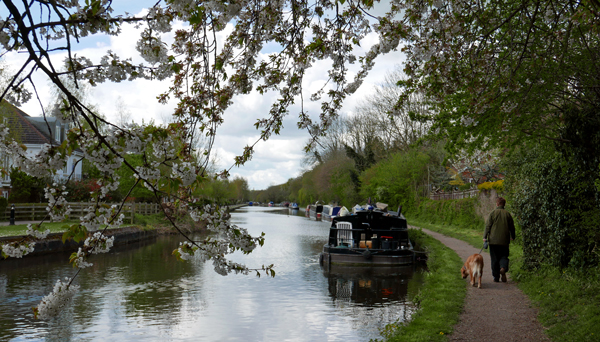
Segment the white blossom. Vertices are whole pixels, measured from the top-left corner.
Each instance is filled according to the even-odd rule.
[[[81,268],[85,268],[93,266],[93,264],[86,261],[85,259],[87,255],[81,248],[79,248],[75,258],[72,260],[74,267]]]
[[[44,231],[41,231],[33,228],[33,224],[28,224],[26,234],[34,237],[38,239],[45,239],[50,232],[49,228]]]
[[[71,284],[71,279],[66,277],[64,282],[57,280],[52,292],[43,298],[35,309],[36,317],[43,320],[47,320],[56,316],[70,303],[73,297],[78,290],[79,286]]]
[[[6,255],[7,257],[20,258],[34,251],[35,242],[29,242],[17,243],[13,243],[3,244],[1,249],[2,253]]]
[[[85,243],[84,241],[84,246],[91,247],[90,253],[92,254],[107,253],[114,244],[114,236],[108,237],[99,232],[95,232],[91,237],[86,238]]]

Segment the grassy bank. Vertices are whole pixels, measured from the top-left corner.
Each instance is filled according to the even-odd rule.
[[[154,227],[165,226],[164,214],[143,215],[135,214],[134,226],[136,225],[146,229]],[[26,235],[27,228],[27,224],[14,225],[0,226],[0,237],[19,236]],[[67,230],[65,226],[71,225],[80,221],[69,220],[62,222],[47,222],[43,223],[43,230],[49,229],[51,233],[59,233],[64,232]],[[131,226],[130,222],[122,225],[121,227]]]
[[[543,266],[531,271],[524,270],[518,260],[512,272],[512,278],[517,280],[519,288],[531,299],[534,304],[540,307],[538,319],[547,330],[547,334],[555,341],[600,341],[600,267],[584,270],[578,270],[569,268],[563,269],[547,266]]]
[[[425,282],[413,302],[418,305],[418,310],[408,324],[389,325],[384,333],[387,341],[446,341],[448,335],[456,323],[462,309],[466,292],[465,283],[456,270],[461,268],[462,262],[456,253],[435,239],[419,230],[410,229],[411,238],[417,245],[425,247],[429,254],[427,264],[429,271],[425,278]]]
[[[14,225],[0,226],[0,237],[15,236],[19,236],[26,235],[27,228],[27,224],[20,224]],[[75,223],[75,221],[66,221],[64,222],[59,222],[45,223],[43,224],[44,230],[49,229],[51,233],[57,233],[67,231],[63,226],[68,225]]]
[[[517,226],[517,238],[511,246],[510,252],[511,268],[510,273],[512,279],[518,282],[518,286],[530,299],[535,306],[539,307],[539,314],[538,319],[545,328],[548,335],[553,341],[600,341],[600,276],[600,268],[581,270],[568,268],[562,269],[550,266],[542,266],[533,270],[525,269],[520,236],[520,231]],[[452,225],[436,224],[410,219],[412,225],[432,230],[464,241],[477,248],[481,248],[483,229],[464,228]]]

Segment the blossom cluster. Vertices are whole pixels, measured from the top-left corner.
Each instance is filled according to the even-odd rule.
[[[184,261],[190,260],[195,253],[198,249],[198,247],[193,245],[190,241],[185,241],[180,243],[179,247],[175,250],[174,249],[173,253],[179,260]]]
[[[188,162],[181,163],[174,163],[172,169],[172,177],[181,179],[182,183],[184,187],[190,186],[196,179],[196,174],[194,166]]]
[[[52,187],[45,187],[45,197],[48,201],[47,210],[50,216],[52,221],[61,221],[68,217],[72,210],[70,206],[66,200],[64,196],[67,196],[66,188],[64,185],[60,186],[55,182]]]
[[[37,224],[36,223],[35,228],[33,224],[28,224],[26,234],[38,239],[45,239],[50,232],[49,228],[44,231],[41,231],[41,225]]]
[[[114,243],[114,236],[110,237],[110,238],[104,235],[100,232],[96,232],[87,238],[84,242],[83,248],[80,247],[77,252],[71,254],[70,261],[73,265],[73,266],[81,269],[93,266],[93,263],[88,262],[87,259],[90,254],[106,253],[110,250]]]
[[[78,290],[79,286],[71,284],[72,279],[66,277],[63,283],[59,278],[55,284],[52,292],[44,297],[34,310],[35,317],[39,319],[46,320],[56,316],[70,303],[73,297]]]
[[[80,224],[85,227],[88,232],[93,232],[97,231],[100,227],[104,226],[113,227],[119,227],[123,223],[124,215],[125,214],[119,213],[119,207],[116,205],[109,206],[107,205],[102,205],[97,208],[94,206],[90,206],[84,210],[86,210],[87,214],[80,217]]]
[[[87,238],[84,243],[84,246],[92,248],[90,250],[91,255],[92,254],[107,253],[114,244],[114,236],[108,237],[104,235],[100,232],[95,232],[93,235]]]
[[[80,247],[77,252],[72,254],[70,260],[73,264],[73,267],[76,267],[81,269],[93,266],[93,264],[86,261],[87,253]]]
[[[35,242],[25,242],[21,243],[17,242],[9,243],[1,245],[1,251],[3,256],[6,257],[21,258],[26,255],[34,251]]]

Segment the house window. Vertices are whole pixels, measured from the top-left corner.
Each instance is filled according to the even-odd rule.
[[[61,128],[59,123],[57,123],[55,129],[55,139],[59,144],[61,141]]]
[[[8,199],[9,195],[9,192],[5,190],[3,191],[2,192],[2,197]]]

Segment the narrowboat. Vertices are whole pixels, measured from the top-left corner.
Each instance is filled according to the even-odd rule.
[[[333,218],[329,233],[329,238],[320,256],[320,263],[324,266],[337,265],[360,266],[395,266],[410,265],[415,262],[416,254],[408,235],[408,227],[406,218],[401,214],[401,207],[395,212],[387,210],[387,204],[377,203],[377,206],[367,210],[357,210],[354,214],[346,216],[340,216]]]
[[[324,204],[323,209],[322,216],[324,220],[328,220],[329,221],[336,217],[340,215],[340,211],[342,208],[341,206],[325,205]]]
[[[307,205],[305,213],[306,217],[315,217],[316,220],[321,220],[322,216],[323,209],[323,205],[321,204],[317,201],[315,204],[311,204]]]

